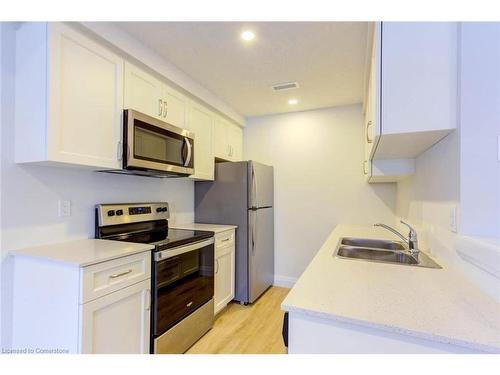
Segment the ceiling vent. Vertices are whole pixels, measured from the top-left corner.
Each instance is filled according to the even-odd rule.
[[[299,88],[299,84],[296,82],[284,82],[286,83],[281,83],[273,85],[272,88],[275,91],[281,91],[294,89]]]

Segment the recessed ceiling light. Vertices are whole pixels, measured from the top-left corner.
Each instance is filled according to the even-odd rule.
[[[241,32],[241,38],[246,41],[251,41],[255,39],[255,33],[249,30],[248,30]]]
[[[288,104],[292,105],[296,105],[298,102],[298,100],[296,99],[290,99],[289,101],[288,99]]]

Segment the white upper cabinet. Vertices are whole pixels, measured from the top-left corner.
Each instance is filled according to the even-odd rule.
[[[163,96],[163,83],[151,75],[125,61],[125,79],[124,102],[124,108],[129,109],[133,109],[153,117],[163,120],[164,105],[162,100]]]
[[[120,168],[118,145],[121,135],[121,121],[123,109],[123,59],[70,26],[60,23],[23,23],[16,33],[16,85],[15,128],[16,162],[52,162],[103,168]]]
[[[414,158],[425,151],[456,128],[457,118],[457,106],[458,24],[453,22],[428,23],[420,22],[384,22],[375,24],[373,36],[372,54],[366,106],[364,138],[365,146],[364,172],[370,182],[393,182],[414,172]]]
[[[214,180],[214,152],[213,143],[214,121],[214,114],[204,107],[193,102],[190,103],[190,114],[188,124],[188,129],[195,133],[194,146],[194,156],[195,174],[189,177],[199,180]]]
[[[214,139],[215,151],[215,157],[229,161],[242,161],[243,135],[242,129],[238,126],[231,123],[220,116],[216,116],[215,123]]]
[[[173,89],[159,79],[130,63],[125,62],[125,78],[124,107],[127,109],[133,109],[178,127],[185,128],[188,108],[188,101],[186,97]]]
[[[228,124],[227,133],[228,137],[228,142],[230,149],[230,154],[229,156],[231,161],[242,161],[243,135],[243,131],[238,125]]]
[[[227,138],[227,122],[220,116],[216,115],[214,125],[214,147],[215,157],[222,159],[228,160],[230,152],[229,151],[229,146]]]
[[[166,85],[164,85],[163,90],[163,97],[164,119],[167,123],[177,126],[181,128],[185,128],[187,119],[188,107],[188,99],[183,95]]]
[[[232,161],[242,160],[242,131],[240,127],[229,122],[174,88],[158,76],[129,62],[109,48],[88,35],[83,28],[65,23],[38,23],[29,22],[21,24],[16,32],[15,119],[15,159],[17,163],[34,163],[82,166],[100,170],[121,168],[121,144],[124,109],[133,109],[180,128],[195,132],[195,173],[192,178],[206,180],[214,180],[214,157]]]

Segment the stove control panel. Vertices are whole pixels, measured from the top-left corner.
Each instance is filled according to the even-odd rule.
[[[103,226],[154,220],[169,219],[169,206],[167,202],[157,202],[153,203],[144,203],[122,204],[102,204],[96,205],[97,221],[98,226]]]

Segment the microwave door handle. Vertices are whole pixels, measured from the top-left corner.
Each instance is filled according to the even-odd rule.
[[[187,150],[187,155],[185,160],[184,165],[186,168],[188,166],[191,160],[192,154],[192,146],[188,138],[184,138],[185,144],[186,142]]]

